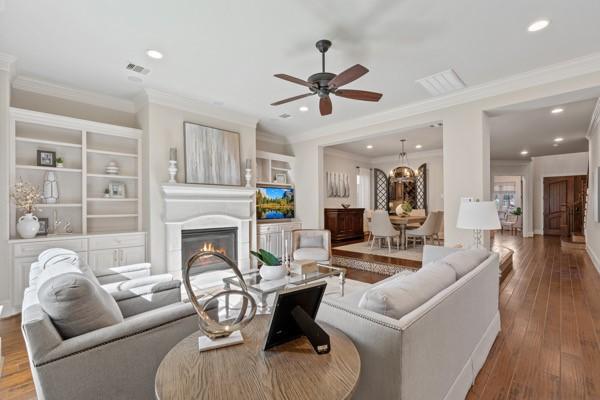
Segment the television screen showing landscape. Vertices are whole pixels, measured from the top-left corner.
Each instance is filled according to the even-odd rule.
[[[294,218],[294,195],[293,188],[269,187],[257,188],[256,204],[258,219],[289,219]]]

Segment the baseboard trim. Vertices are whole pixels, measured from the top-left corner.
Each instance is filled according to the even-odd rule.
[[[537,235],[542,235],[542,236],[544,235],[544,231],[539,229],[535,229],[537,230],[534,230],[534,234]]]
[[[590,246],[589,242],[586,246],[586,250],[594,266],[599,274],[600,274],[600,258],[594,251]]]
[[[534,232],[524,232],[523,235],[523,237],[532,237],[534,236]]]

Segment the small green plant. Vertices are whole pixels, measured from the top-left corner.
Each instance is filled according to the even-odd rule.
[[[281,264],[280,260],[275,256],[271,253],[263,249],[259,249],[258,252],[254,251],[251,251],[251,254],[257,258],[257,259],[265,265],[270,266],[276,266]]]
[[[521,207],[517,207],[516,209],[512,211],[512,214],[518,216],[522,215],[522,209]]]
[[[411,203],[408,201],[406,201],[402,203],[402,210],[404,213],[405,214],[410,214],[412,210],[413,209]]]
[[[63,159],[62,157],[58,157],[56,160],[56,161],[58,164],[62,164],[63,163]]]

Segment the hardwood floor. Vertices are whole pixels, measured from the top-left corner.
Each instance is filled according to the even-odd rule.
[[[523,238],[506,235],[496,235],[494,244],[508,247],[514,250],[513,270],[501,286],[500,299],[502,330],[495,342],[488,358],[466,399],[600,399],[600,277],[586,253],[581,251],[569,251],[561,248],[559,237],[547,237]],[[6,358],[0,382],[0,399],[29,399],[35,396],[25,350],[19,327],[19,317],[0,321],[0,335],[3,339],[3,351]],[[370,282],[381,281],[385,276],[363,271],[350,271],[347,278]]]

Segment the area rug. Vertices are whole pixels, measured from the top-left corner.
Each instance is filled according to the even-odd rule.
[[[394,264],[389,264],[378,262],[359,259],[345,256],[333,255],[332,258],[332,264],[337,266],[371,272],[390,276],[405,271],[412,272],[416,271],[415,267],[406,266]]]
[[[406,259],[416,261],[422,261],[423,246],[419,245],[415,248],[411,247],[405,250],[398,250],[393,245],[391,251],[386,247],[379,248],[376,243],[372,250],[368,242],[360,242],[362,243],[357,243],[340,246],[333,248],[337,250],[349,251],[358,253],[382,256],[401,259]]]

